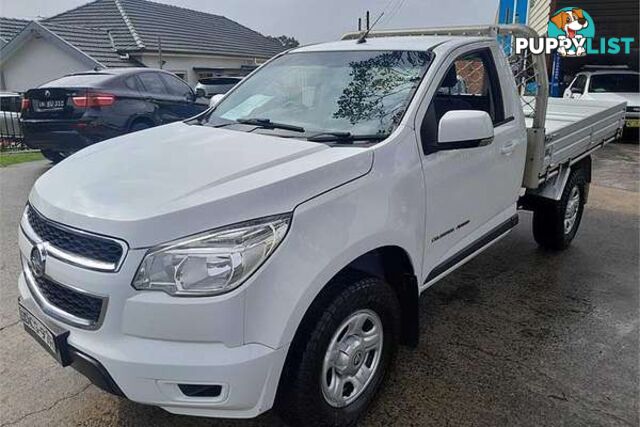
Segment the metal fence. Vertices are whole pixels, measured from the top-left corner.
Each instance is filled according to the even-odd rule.
[[[2,94],[0,97],[0,150],[18,150],[27,148],[24,143],[24,139],[20,119],[21,97],[17,95],[8,95]]]

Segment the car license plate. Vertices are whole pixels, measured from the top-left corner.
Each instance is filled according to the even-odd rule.
[[[626,128],[627,127],[631,127],[635,128],[640,127],[640,119],[627,119],[625,123]]]
[[[44,321],[40,319],[30,311],[22,301],[19,301],[18,307],[20,319],[26,331],[36,339],[58,362],[65,366],[70,363],[67,348],[67,337],[70,332],[60,328],[56,331],[52,330],[53,328],[46,325]]]
[[[61,99],[63,100],[42,100],[38,101],[38,109],[60,109],[64,108],[65,100]]]

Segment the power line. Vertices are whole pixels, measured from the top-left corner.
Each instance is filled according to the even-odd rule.
[[[391,12],[397,5],[401,0],[389,0],[383,10],[383,15],[384,13],[385,17],[380,23],[380,25],[384,25],[388,20],[388,18],[391,13]]]
[[[397,1],[403,1],[401,0],[388,0],[382,11],[378,17],[379,20],[383,16],[387,17],[385,16],[390,12],[388,11],[397,5],[393,3]],[[363,30],[362,27],[362,18],[358,18],[358,31],[359,31]],[[380,22],[381,26],[385,20],[383,18]],[[366,24],[364,30],[367,30],[367,26]],[[369,14],[369,11],[367,11],[367,14]]]
[[[385,21],[385,24],[388,24],[397,14],[401,9],[403,6],[405,2],[405,0],[399,0],[397,4],[397,7],[393,10],[390,13]]]

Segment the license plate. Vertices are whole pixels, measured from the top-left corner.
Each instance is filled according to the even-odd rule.
[[[635,128],[640,127],[640,119],[627,119],[625,122],[625,126],[628,127],[633,127]]]
[[[42,100],[38,101],[38,108],[41,109],[61,109],[64,107],[65,101],[63,100]]]
[[[40,319],[29,310],[22,301],[19,301],[18,309],[20,318],[26,331],[31,335],[61,364],[65,366],[70,363],[67,348],[67,337],[69,332],[60,328],[56,331],[52,330],[53,328],[46,325],[44,321]]]

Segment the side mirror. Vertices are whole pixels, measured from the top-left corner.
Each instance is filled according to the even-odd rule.
[[[572,88],[571,89],[571,93],[576,94],[583,94],[584,92],[585,91],[581,88],[576,87]]]
[[[493,140],[494,136],[494,130],[492,120],[488,113],[483,111],[471,110],[448,111],[441,119],[438,128],[438,139],[437,150],[447,150],[478,147],[490,144]]]
[[[212,96],[209,102],[209,106],[211,107],[215,107],[220,101],[224,96],[223,94],[216,94]]]

